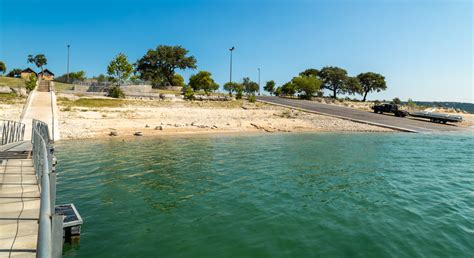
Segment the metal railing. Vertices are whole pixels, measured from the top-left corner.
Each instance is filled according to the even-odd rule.
[[[32,131],[32,136],[33,154],[32,152],[33,163],[39,183],[41,192],[40,197],[41,202],[40,206],[39,223],[39,229],[37,243],[37,257],[61,257],[62,250],[63,232],[62,224],[63,222],[63,216],[55,213],[56,180],[56,176],[53,167],[53,160],[52,148],[47,124],[41,121],[33,120]]]
[[[24,139],[25,125],[25,124],[13,121],[7,120],[0,120],[1,126],[0,125],[1,134],[1,138],[0,145],[3,145],[14,142],[21,141]]]

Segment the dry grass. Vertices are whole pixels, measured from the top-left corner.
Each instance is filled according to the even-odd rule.
[[[24,80],[20,78],[16,78],[0,76],[0,86],[14,87],[15,88],[21,87],[25,87],[25,82]]]

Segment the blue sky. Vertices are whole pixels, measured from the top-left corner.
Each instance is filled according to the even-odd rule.
[[[178,1],[116,0],[112,1],[46,0],[0,0],[0,58],[10,67],[27,67],[26,58],[28,54],[44,53],[48,59],[48,67],[58,75],[66,72],[67,44],[71,44],[71,71],[83,70],[90,76],[105,73],[107,64],[118,52],[124,52],[133,63],[149,49],[161,44],[181,45],[189,50],[198,60],[198,70],[209,70],[220,85],[228,81],[229,73],[229,47],[235,46],[233,79],[238,79],[247,76],[256,81],[258,75],[257,68],[261,68],[261,83],[273,79],[279,86],[306,68],[319,68],[330,65],[343,67],[352,75],[368,71],[378,72],[386,76],[388,91],[369,95],[369,99],[391,99],[398,96],[402,99],[455,101],[474,102],[473,69],[473,1],[355,1],[278,1]],[[180,72],[187,79],[194,71]],[[38,13],[39,7],[46,12]]]

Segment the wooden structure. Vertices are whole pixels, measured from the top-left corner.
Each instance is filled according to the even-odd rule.
[[[42,72],[38,73],[38,77],[42,80],[50,81],[54,80],[54,73],[53,73],[49,70],[48,69],[44,69]]]
[[[21,71],[20,76],[21,78],[26,80],[29,79],[30,75],[33,74],[37,77],[38,77],[38,74],[32,69],[28,67],[28,68],[25,69]]]

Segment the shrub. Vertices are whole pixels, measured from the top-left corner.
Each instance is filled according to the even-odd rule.
[[[184,98],[190,100],[194,100],[194,92],[192,88],[188,86],[183,88]]]
[[[248,97],[248,101],[253,103],[256,102],[256,96],[254,94],[250,94]]]
[[[240,89],[236,92],[236,99],[242,99],[243,95],[243,91],[244,90]]]
[[[37,81],[36,75],[32,73],[29,77],[25,82],[25,86],[27,93],[28,93],[35,89]]]
[[[115,86],[111,88],[110,88],[108,92],[108,96],[114,98],[125,98],[125,94],[124,93],[119,87]]]

